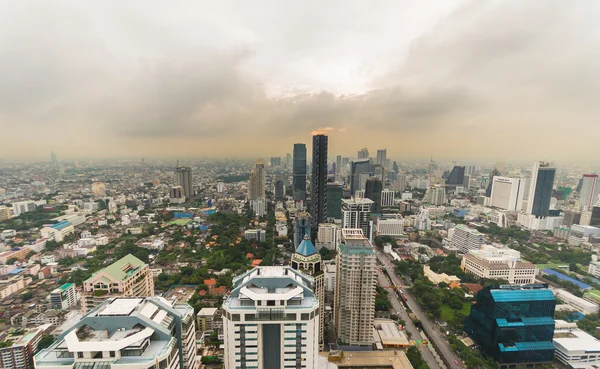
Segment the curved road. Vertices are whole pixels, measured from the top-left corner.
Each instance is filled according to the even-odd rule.
[[[443,358],[450,369],[463,369],[462,361],[453,349],[452,349],[445,336],[440,332],[438,327],[428,318],[427,314],[408,292],[406,289],[402,291],[405,295],[407,299],[407,305],[421,322],[423,329],[431,342]],[[386,268],[388,273],[394,284],[399,286],[403,284],[395,273],[395,269],[388,257],[380,252],[377,252],[377,258]]]

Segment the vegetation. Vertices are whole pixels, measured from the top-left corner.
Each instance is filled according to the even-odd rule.
[[[506,228],[502,228],[492,223],[487,227],[478,227],[477,230],[482,233],[485,233],[494,240],[503,243],[507,243],[511,240],[519,242],[526,242],[530,239],[531,235],[531,231],[523,230],[517,226],[513,226]]]
[[[577,322],[577,326],[581,329],[592,335],[600,340],[600,333],[597,329],[600,325],[600,316],[597,314],[591,314],[585,315],[582,319]]]
[[[201,362],[204,364],[214,364],[219,363],[221,362],[219,358],[216,356],[204,356],[201,358]]]
[[[374,242],[377,247],[382,248],[386,243],[390,243],[392,246],[392,248],[396,248],[399,246],[398,245],[396,241],[393,237],[389,236],[377,236],[374,238]]]
[[[465,364],[468,369],[496,369],[497,365],[492,358],[484,358],[480,352],[476,350],[472,350],[456,337],[452,335],[448,335],[448,341],[450,345],[458,354]]]
[[[51,335],[44,335],[38,344],[38,351],[39,351],[48,347],[54,342],[54,337]]]
[[[377,285],[376,289],[375,306],[375,310],[378,311],[389,311],[391,307],[391,304],[388,296],[389,292],[383,288]]]
[[[330,260],[334,259],[336,254],[335,251],[330,250],[324,247],[319,250],[319,254],[321,255],[322,260]]]
[[[407,350],[406,355],[411,364],[414,369],[429,369],[428,365],[424,361],[420,352],[417,348],[416,346],[412,346]]]

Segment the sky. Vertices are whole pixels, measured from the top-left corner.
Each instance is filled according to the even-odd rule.
[[[290,1],[272,0],[236,1],[136,1],[110,2],[0,0],[0,158],[48,158],[54,149],[60,159],[120,157],[255,157],[286,156],[296,141],[310,144],[312,132],[329,134],[329,155],[355,156],[358,149],[366,146],[372,152],[385,147],[393,159],[429,157],[452,160],[525,160],[588,161],[597,159],[600,130],[600,2],[596,0],[471,0]]]

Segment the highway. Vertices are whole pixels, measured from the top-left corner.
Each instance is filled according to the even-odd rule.
[[[395,293],[394,289],[389,287],[390,282],[382,271],[378,270],[378,280],[381,287],[388,286],[387,289],[390,292],[388,296],[393,310],[405,323],[404,327],[405,331],[409,333],[411,341],[423,338],[420,333],[408,315]],[[443,369],[437,361],[428,346],[424,345],[417,345],[418,348],[424,360],[430,369]]]
[[[433,345],[444,359],[447,365],[451,369],[463,369],[462,361],[449,344],[446,337],[440,331],[437,325],[428,318],[427,314],[408,292],[407,289],[402,289],[407,299],[407,305],[421,322],[424,331]],[[380,252],[377,252],[378,259],[386,269],[393,283],[399,286],[403,284],[396,274],[395,269],[393,265],[387,256]]]

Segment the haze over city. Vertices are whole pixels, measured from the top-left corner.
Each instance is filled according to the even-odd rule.
[[[153,157],[165,156],[255,157],[286,153],[293,142],[308,142],[312,131],[327,131],[332,152],[349,156],[362,146],[391,148],[397,158],[475,159],[588,161],[594,156],[600,125],[596,124],[600,107],[595,100],[600,92],[600,34],[597,20],[600,4],[596,1],[441,1],[325,2],[185,2],[167,3],[132,1],[119,4],[104,3],[17,1],[5,2],[0,17],[0,132],[17,139],[5,140],[0,149],[0,158],[47,159],[50,151],[57,150],[62,158]],[[36,141],[23,151],[23,140]]]

